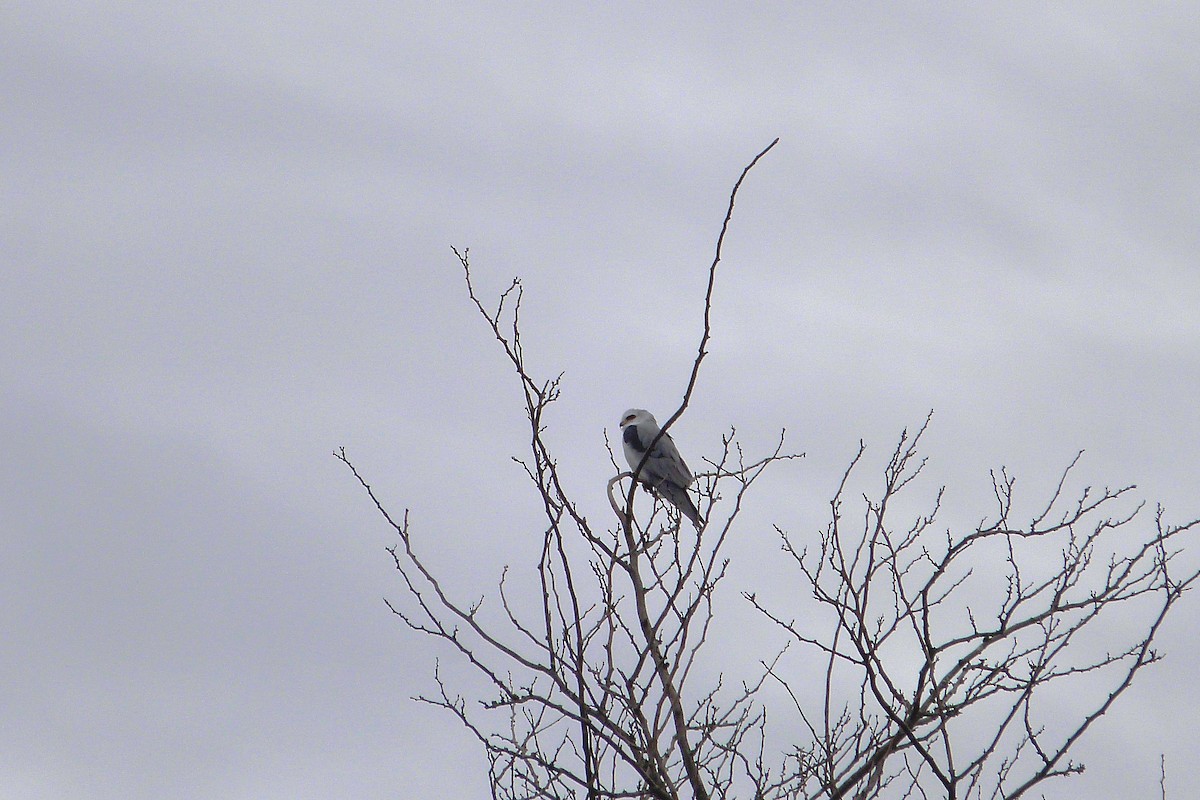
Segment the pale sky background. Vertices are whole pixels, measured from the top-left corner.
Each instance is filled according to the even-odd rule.
[[[690,462],[712,453],[730,424],[761,450],[781,426],[806,457],[763,485],[734,543],[726,601],[787,573],[755,569],[778,553],[770,522],[814,539],[839,474],[862,437],[878,470],[900,431],[936,409],[919,498],[948,482],[946,526],[972,522],[990,510],[988,468],[1008,465],[1034,507],[1057,472],[1082,448],[1079,483],[1133,484],[1177,522],[1200,514],[1200,4],[807,4],[17,3],[0,8],[0,535],[0,799],[96,800],[484,797],[484,758],[457,723],[409,700],[429,688],[436,649],[391,619],[381,598],[402,593],[384,548],[394,540],[331,450],[342,444],[395,511],[411,507],[417,540],[465,597],[487,591],[505,562],[520,570],[540,537],[536,503],[514,463],[525,441],[517,383],[467,301],[451,246],[469,247],[483,292],[523,277],[528,358],[541,376],[567,372],[549,436],[590,518],[606,519],[604,433],[630,405],[668,415],[678,403],[694,353],[706,269],[732,182],[753,153],[782,138],[744,185],[719,278],[711,352],[692,408],[673,433]],[[1088,774],[1045,788],[1053,798],[1157,798],[1159,753],[1166,753],[1170,797],[1183,800],[1200,781],[1196,754],[1200,597],[1190,595],[1160,636],[1168,660],[1151,670],[1076,752]]]

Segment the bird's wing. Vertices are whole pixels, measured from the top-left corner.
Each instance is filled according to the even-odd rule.
[[[680,454],[673,441],[668,434],[662,437],[655,446],[647,463],[647,470],[653,465],[654,475],[684,488],[693,482],[694,478]]]
[[[695,505],[689,496],[686,487],[695,480],[669,435],[664,434],[653,447],[638,476],[640,482],[652,488],[655,492],[673,505],[699,528],[703,522]],[[652,424],[634,425],[626,426],[623,436],[624,452],[632,470],[636,470],[650,444],[659,433],[657,426]]]

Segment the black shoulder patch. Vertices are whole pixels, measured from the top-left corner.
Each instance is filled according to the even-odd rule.
[[[646,448],[642,443],[636,425],[629,425],[624,429],[623,438],[624,443],[639,453],[644,453]]]

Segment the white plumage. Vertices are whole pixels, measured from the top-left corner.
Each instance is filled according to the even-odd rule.
[[[641,469],[637,476],[639,482],[673,505],[699,528],[703,524],[698,511],[687,491],[687,487],[694,481],[694,477],[683,460],[669,434],[663,435],[654,446],[644,464],[642,462],[649,447],[661,429],[652,414],[644,409],[629,409],[622,416],[620,426],[623,430],[623,450],[632,471],[637,471],[640,464]]]

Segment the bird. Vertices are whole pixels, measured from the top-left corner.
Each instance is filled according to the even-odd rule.
[[[674,506],[698,528],[704,524],[686,489],[695,479],[668,433],[664,434],[654,445],[648,458],[642,463],[648,449],[661,429],[652,413],[644,409],[632,408],[623,413],[619,427],[623,429],[623,450],[632,471],[637,472],[638,481]]]

